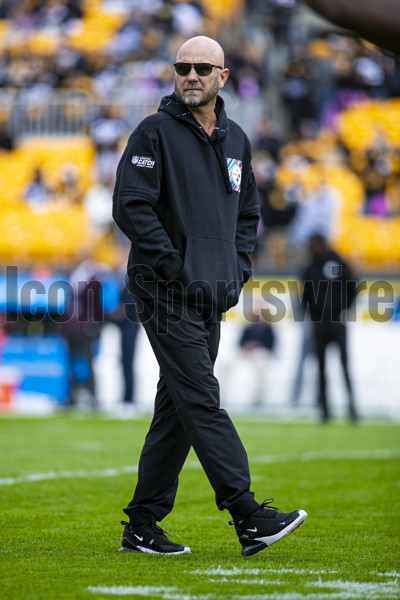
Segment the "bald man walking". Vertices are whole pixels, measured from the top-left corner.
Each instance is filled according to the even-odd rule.
[[[128,265],[129,287],[135,299],[137,310],[160,367],[153,419],[140,458],[137,484],[133,498],[124,511],[129,518],[125,525],[121,550],[163,554],[191,554],[188,547],[171,541],[157,524],[172,510],[178,486],[178,478],[189,451],[193,447],[214,491],[218,508],[230,512],[244,555],[251,555],[279,540],[299,527],[308,516],[303,509],[284,514],[266,503],[258,504],[250,487],[251,482],[246,452],[227,412],[220,408],[219,385],[213,371],[218,349],[222,314],[237,303],[241,290],[251,273],[251,254],[255,244],[259,210],[257,190],[251,166],[251,152],[249,140],[239,126],[226,116],[223,100],[218,94],[228,80],[229,72],[224,66],[224,53],[219,43],[200,35],[189,40],[179,49],[175,65],[175,93],[162,99],[158,112],[141,122],[130,138],[118,168],[113,200],[113,217],[132,244]]]

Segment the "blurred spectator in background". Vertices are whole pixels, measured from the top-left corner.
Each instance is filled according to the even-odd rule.
[[[114,324],[119,328],[121,336],[121,342],[120,346],[121,354],[121,362],[123,374],[123,380],[124,384],[122,402],[118,407],[117,411],[119,416],[128,418],[134,416],[137,412],[137,404],[135,396],[134,356],[135,356],[137,336],[139,329],[139,323],[133,296],[128,292],[127,282],[126,259],[122,264],[117,273],[117,277],[119,293],[119,301],[118,305],[108,316],[108,320]]]
[[[320,234],[313,234],[308,241],[308,248],[310,255],[310,261],[301,277],[304,283],[302,299],[302,305],[305,312],[309,314],[314,334],[314,340],[318,360],[319,376],[318,405],[320,405],[322,422],[327,422],[331,416],[328,403],[326,389],[326,351],[328,346],[331,342],[339,347],[340,357],[347,393],[349,419],[355,424],[358,417],[355,406],[354,393],[349,370],[347,350],[346,312],[351,306],[356,296],[357,283],[351,270],[346,261],[330,248],[324,236]]]
[[[255,308],[252,318],[252,322],[244,327],[239,343],[241,352],[238,358],[241,360],[246,360],[250,363],[253,376],[252,379],[255,383],[255,388],[254,399],[252,405],[254,407],[260,407],[264,405],[266,396],[266,376],[268,372],[270,357],[275,350],[276,340],[274,331],[267,319],[266,311],[263,311],[262,306],[258,304]]]
[[[296,213],[291,225],[291,240],[297,248],[302,247],[314,232],[318,231],[326,238],[333,238],[336,233],[338,218],[340,213],[341,199],[340,193],[331,185],[325,183],[321,177],[316,183],[313,190],[302,195],[297,204],[297,208]]]
[[[71,273],[69,282],[72,289],[72,296],[67,314],[68,318],[64,324],[61,332],[66,338],[70,354],[70,405],[82,408],[94,409],[98,407],[96,395],[95,382],[93,367],[93,359],[97,351],[102,326],[104,322],[104,315],[102,285],[103,276],[96,262],[91,257],[85,256],[78,263],[75,269]]]
[[[0,152],[8,152],[13,150],[14,146],[14,142],[13,138],[9,132],[7,128],[7,126],[5,122],[0,122]]]
[[[107,232],[112,222],[112,217],[110,209],[112,198],[112,192],[114,181],[114,176],[111,178],[104,177],[94,183],[88,190],[83,201],[85,209],[90,219],[90,221],[95,232],[101,235]]]
[[[91,127],[91,136],[96,145],[97,153],[97,171],[98,179],[102,182],[109,181],[114,178],[120,155],[120,151],[118,144],[123,134],[125,127],[123,120],[116,114],[116,110],[108,109],[103,110],[99,116],[93,123]]]
[[[201,31],[203,27],[203,19],[204,11],[200,1],[193,0],[188,2],[172,2],[172,16],[174,29],[186,37],[190,37]]]
[[[81,183],[79,175],[79,171],[76,165],[72,163],[64,163],[61,169],[60,180],[55,190],[55,198],[58,199],[64,200],[72,204],[81,204],[83,195]]]
[[[84,15],[82,7],[83,1],[81,0],[49,0],[45,9],[43,22],[45,27],[66,27],[72,20],[81,19]]]
[[[295,371],[291,396],[290,399],[290,403],[294,408],[299,406],[303,384],[305,365],[309,358],[315,358],[315,340],[314,331],[309,319],[309,315],[305,315],[304,321],[302,324],[302,328],[300,350]]]
[[[288,110],[291,128],[296,135],[300,132],[302,121],[313,118],[311,75],[307,63],[303,60],[298,58],[290,60],[286,65],[285,76],[281,90],[282,97]]]
[[[390,216],[392,212],[388,193],[390,185],[393,180],[398,180],[398,173],[395,172],[395,166],[398,160],[392,146],[387,139],[383,132],[378,132],[374,144],[367,151],[365,155],[363,167],[359,173],[365,185],[366,196],[365,201],[365,213],[380,217],[386,217]]]
[[[247,0],[247,10],[250,16],[262,21],[265,25],[267,31],[272,33],[272,38],[274,45],[286,44],[290,38],[290,29],[292,18],[298,5],[296,0]]]
[[[254,152],[263,151],[273,159],[273,161],[277,161],[279,157],[279,151],[283,144],[283,140],[279,133],[276,123],[266,116],[264,116],[258,123],[253,144]]]
[[[49,203],[51,198],[51,191],[49,186],[46,182],[42,171],[40,168],[36,168],[33,175],[32,181],[28,183],[24,192],[23,197],[26,203],[30,205],[33,208],[37,208],[41,206],[45,205]]]
[[[285,260],[286,236],[288,226],[295,216],[297,205],[297,199],[290,189],[284,189],[276,183],[277,164],[269,153],[263,150],[257,150],[253,157],[253,167],[257,183],[260,206],[261,217],[259,225],[257,245],[254,257],[258,265],[261,267],[266,251],[270,260],[278,268]]]
[[[286,188],[276,184],[267,196],[261,189],[260,204],[261,202],[261,215],[264,228],[264,233],[265,249],[275,269],[279,270],[287,264],[288,258],[288,235],[290,231],[290,225],[295,217],[297,212],[298,205],[297,188],[291,187]]]
[[[260,39],[242,39],[237,43],[228,48],[226,62],[232,74],[232,80],[229,85],[228,89],[232,86],[241,99],[250,101],[258,98],[262,93],[268,80],[268,75],[265,43]]]
[[[297,7],[297,0],[267,0],[270,6],[273,19],[272,31],[275,43],[280,44],[286,43],[289,36],[291,19],[294,12]]]

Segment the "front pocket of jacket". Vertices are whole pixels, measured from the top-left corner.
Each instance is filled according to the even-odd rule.
[[[201,291],[205,303],[214,305],[225,310],[237,302],[243,282],[243,278],[238,259],[236,247],[233,243],[224,240],[212,238],[191,237],[186,239],[186,249],[183,270],[181,276],[181,281],[186,286],[188,298],[192,298]]]

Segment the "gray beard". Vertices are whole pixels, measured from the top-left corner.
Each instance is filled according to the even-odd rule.
[[[190,97],[184,98],[186,97],[182,96],[181,100],[186,106],[191,107],[200,107],[205,105],[208,101],[208,100],[204,95],[200,97]]]
[[[190,96],[185,99],[185,95],[190,92],[190,88],[181,92],[178,87],[176,77],[175,78],[174,89],[175,93],[179,100],[189,107],[199,107],[204,106],[214,99],[218,95],[219,87],[219,82],[218,77],[215,78],[214,83],[211,89],[207,92],[202,93],[201,97],[190,97]]]

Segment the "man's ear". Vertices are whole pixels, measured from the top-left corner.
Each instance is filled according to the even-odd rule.
[[[219,89],[222,89],[224,86],[229,76],[229,69],[225,68],[220,72],[219,81]]]

